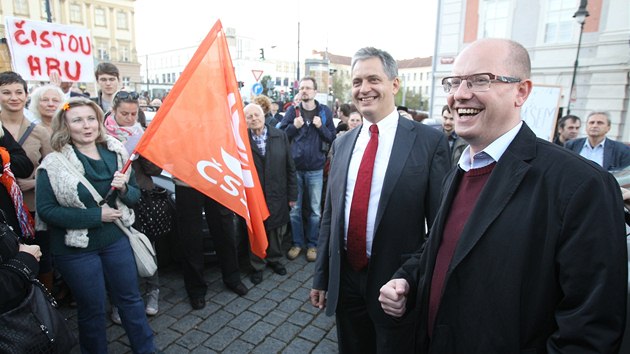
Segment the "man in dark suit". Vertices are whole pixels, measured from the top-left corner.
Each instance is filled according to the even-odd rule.
[[[440,207],[424,250],[410,258],[388,283],[381,288],[380,300],[385,312],[402,320],[409,316],[418,317],[417,351],[427,353],[617,353],[625,320],[627,277],[627,260],[622,200],[619,187],[610,174],[561,147],[538,138],[520,118],[520,111],[532,89],[530,60],[526,49],[516,42],[504,39],[484,39],[473,43],[461,52],[454,63],[452,76],[442,79],[448,101],[455,118],[455,130],[471,144],[464,152],[458,166],[446,176]]]
[[[363,48],[356,53],[352,61],[353,102],[364,118],[362,126],[343,135],[333,143],[330,173],[325,205],[319,237],[318,256],[315,266],[311,302],[329,315],[336,313],[339,350],[344,353],[407,352],[413,347],[414,321],[402,321],[394,320],[385,315],[378,304],[378,292],[380,287],[402,263],[405,257],[421,247],[425,240],[425,224],[430,225],[435,215],[443,178],[450,167],[450,160],[447,142],[442,133],[425,125],[403,118],[396,110],[394,97],[400,87],[396,62],[388,53],[374,48]]]
[[[606,135],[610,129],[611,123],[608,112],[592,112],[588,117],[586,123],[586,132],[589,137],[571,140],[566,143],[565,147],[598,164],[608,171],[622,169],[630,165],[630,148],[624,144],[607,138]]]

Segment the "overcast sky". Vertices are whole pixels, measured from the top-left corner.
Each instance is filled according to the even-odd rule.
[[[388,51],[396,60],[433,56],[437,0],[408,0],[372,1],[337,0],[275,0],[265,1],[243,0],[212,1],[202,0],[137,0],[135,4],[136,34],[138,54],[141,55],[198,45],[219,18],[224,28],[231,27],[236,30],[236,34],[256,40],[254,45],[267,48],[265,53],[270,53],[272,45],[277,53],[297,53],[297,23],[300,22],[300,58],[308,57],[312,49],[325,50],[327,46],[330,53],[351,56],[358,49],[365,46],[373,46]]]

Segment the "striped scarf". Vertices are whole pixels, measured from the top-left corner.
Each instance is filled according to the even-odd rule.
[[[0,147],[0,155],[3,161],[2,172],[0,176],[0,182],[7,190],[10,195],[14,205],[22,234],[23,237],[33,239],[35,235],[34,225],[34,221],[27,207],[24,203],[22,193],[10,168],[10,154],[4,147]]]

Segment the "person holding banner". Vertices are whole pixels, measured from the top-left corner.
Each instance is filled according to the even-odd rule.
[[[124,226],[131,226],[133,219],[130,207],[139,200],[140,194],[133,171],[129,174],[124,174],[119,171],[128,158],[127,150],[117,139],[107,136],[103,124],[103,113],[96,103],[86,98],[69,99],[53,118],[53,132],[51,143],[54,152],[48,155],[41,163],[37,177],[37,214],[50,232],[51,250],[57,268],[70,288],[78,305],[78,326],[81,351],[85,353],[106,353],[108,343],[106,333],[105,306],[107,291],[113,305],[117,306],[133,352],[138,353],[154,353],[156,349],[153,340],[153,333],[146,318],[144,305],[138,289],[136,264],[129,240],[114,221],[120,220]],[[81,173],[103,198],[113,186],[116,190],[108,203],[100,206],[77,175]]]

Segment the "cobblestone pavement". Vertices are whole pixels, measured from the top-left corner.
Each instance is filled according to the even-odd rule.
[[[201,310],[192,310],[185,291],[183,280],[177,267],[171,266],[160,270],[160,290],[159,313],[149,320],[154,333],[157,347],[166,353],[337,353],[336,332],[334,317],[328,317],[321,311],[311,306],[308,300],[314,264],[306,261],[303,254],[294,261],[283,260],[288,272],[287,276],[280,276],[266,268],[263,282],[255,286],[250,282],[248,274],[242,273],[243,282],[250,290],[246,296],[240,297],[230,291],[223,285],[219,268],[216,264],[206,264],[206,279],[209,285],[205,308]],[[130,353],[129,342],[122,327],[111,323],[108,313],[107,335],[110,344],[109,353]],[[76,309],[63,306],[62,310],[69,319],[71,327],[77,329]],[[79,353],[78,347],[72,353]]]

